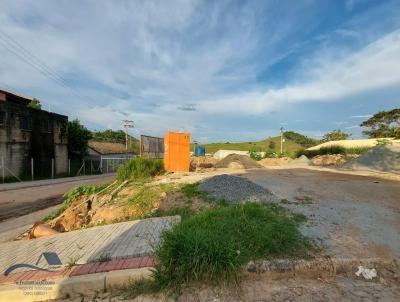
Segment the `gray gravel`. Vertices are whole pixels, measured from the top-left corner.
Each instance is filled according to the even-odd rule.
[[[277,197],[270,191],[257,184],[256,184],[249,180],[241,177],[224,174],[205,179],[199,186],[199,190],[207,193],[212,197],[219,199],[223,199],[228,202],[235,203],[240,203],[249,201],[268,202],[273,202],[277,200]]]

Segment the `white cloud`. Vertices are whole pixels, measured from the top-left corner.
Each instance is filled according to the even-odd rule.
[[[367,114],[369,115],[354,115],[349,117],[355,119],[362,118],[369,118],[373,116],[371,115]]]
[[[268,89],[264,92],[260,91],[229,97],[225,97],[218,100],[211,100],[201,103],[202,109],[206,112],[217,112],[224,113],[229,112],[259,114],[294,103],[317,101],[334,101],[369,91],[381,89],[400,84],[400,30],[397,30],[374,42],[359,51],[344,58],[340,61],[333,62],[326,59],[318,58],[314,62],[325,62],[318,65],[311,65],[306,72],[312,75],[312,79],[305,82],[295,82],[282,88]]]

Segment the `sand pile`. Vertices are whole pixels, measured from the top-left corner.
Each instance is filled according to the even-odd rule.
[[[234,154],[230,154],[216,164],[215,165],[216,168],[230,168],[239,169],[243,168],[245,169],[258,168],[262,168],[262,166],[254,160],[247,156],[243,155]]]
[[[257,162],[260,164],[265,167],[272,166],[278,166],[285,165],[291,161],[292,161],[292,159],[287,157],[284,157],[280,158],[265,158]]]
[[[329,154],[325,155],[319,155],[312,158],[312,164],[316,166],[339,166],[345,163],[347,159],[345,155],[341,154]]]
[[[213,157],[204,156],[201,156],[197,157],[192,157],[190,161],[190,171],[196,171],[196,169],[205,169],[214,167],[214,166],[218,161],[218,160],[213,158]]]
[[[300,157],[293,160],[286,165],[289,166],[311,166],[313,165],[312,161],[308,159],[305,155],[300,156]]]
[[[346,169],[363,170],[371,170],[400,173],[400,144],[393,144],[391,145],[380,145],[373,148],[361,155],[358,158],[348,161],[341,167]]]
[[[218,199],[222,199],[228,202],[235,203],[247,202],[248,201],[252,202],[256,201],[263,202],[272,202],[277,200],[276,196],[272,192],[253,182],[245,178],[224,174],[212,177],[205,180],[199,185],[199,190],[207,193],[211,196]]]

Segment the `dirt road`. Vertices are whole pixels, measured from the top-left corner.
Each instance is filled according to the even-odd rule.
[[[72,187],[85,184],[99,184],[112,182],[114,178],[114,175],[98,175],[96,176],[73,178],[58,179],[51,181],[43,181],[23,183],[0,185],[0,222],[14,217],[18,217],[62,203],[62,195]]]

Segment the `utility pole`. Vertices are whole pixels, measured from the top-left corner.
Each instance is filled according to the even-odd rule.
[[[126,149],[126,159],[128,159],[128,128],[134,128],[133,121],[129,120],[123,120],[123,126],[125,130]]]
[[[283,151],[283,141],[284,143],[283,134],[283,130],[284,130],[282,126],[280,129],[280,152],[282,155]]]

